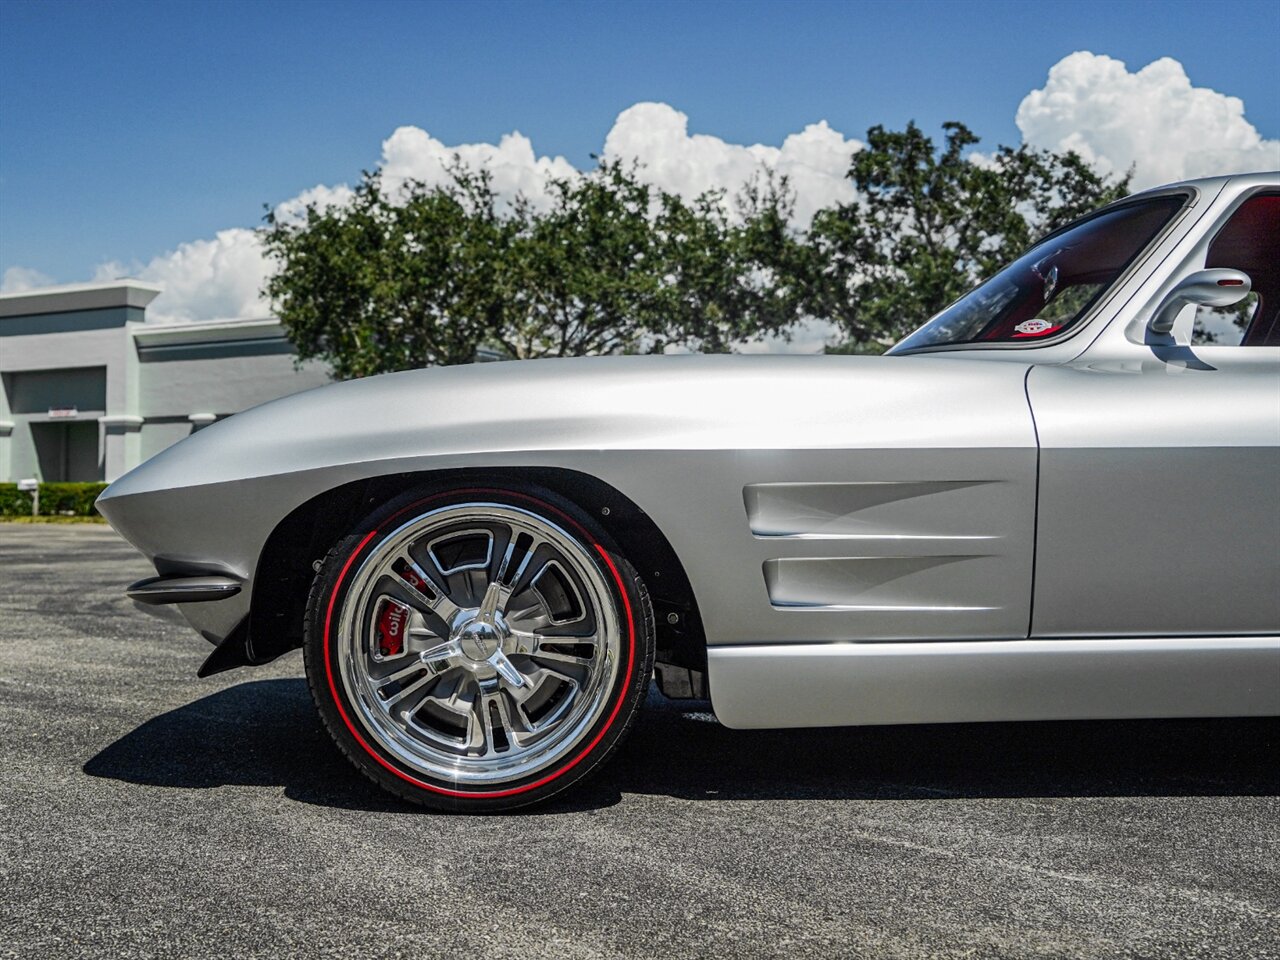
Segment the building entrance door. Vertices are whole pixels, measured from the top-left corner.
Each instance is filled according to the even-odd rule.
[[[96,421],[55,422],[32,423],[31,428],[42,480],[46,482],[89,482],[100,481],[103,475],[99,453],[99,427]]]

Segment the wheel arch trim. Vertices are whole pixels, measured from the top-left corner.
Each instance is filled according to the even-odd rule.
[[[684,564],[655,520],[614,485],[582,471],[559,467],[497,466],[385,474],[342,484],[310,497],[280,520],[262,544],[252,579],[248,627],[244,638],[245,664],[263,664],[302,644],[301,623],[314,571],[312,564],[378,504],[426,483],[456,482],[458,487],[493,486],[519,482],[542,487],[593,515],[645,581],[655,612],[659,661],[705,671],[706,645],[699,609]]]

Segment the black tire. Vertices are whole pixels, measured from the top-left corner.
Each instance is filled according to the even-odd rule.
[[[652,675],[655,640],[652,610],[645,584],[598,523],[578,507],[551,492],[533,485],[475,482],[462,487],[426,486],[407,493],[374,510],[329,551],[311,586],[305,621],[304,658],[309,685],[323,722],[336,744],[359,770],[389,792],[407,801],[438,810],[474,813],[499,812],[539,803],[569,788],[597,770],[618,747],[637,717]],[[480,500],[522,509],[557,525],[590,554],[608,588],[620,634],[616,672],[597,720],[571,742],[563,756],[529,776],[492,786],[452,782],[406,762],[379,743],[362,721],[340,674],[338,642],[329,642],[359,563],[418,511],[429,511]]]

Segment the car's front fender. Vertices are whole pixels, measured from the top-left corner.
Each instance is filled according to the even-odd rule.
[[[200,431],[119,479],[98,500],[103,515],[163,571],[177,569],[217,570],[243,580],[244,590],[225,600],[184,605],[189,620],[211,641],[223,638],[248,611],[256,562],[268,534],[297,506],[344,483],[392,474],[487,468],[558,468],[589,474],[614,487],[644,510],[668,538],[690,576],[711,644],[902,637],[923,630],[981,637],[1022,635],[1027,620],[1035,480],[1035,439],[1020,364],[936,357],[695,356],[602,358],[495,364],[417,371],[331,385],[260,406]],[[885,609],[798,611],[770,591],[767,575],[771,560],[813,560],[785,570],[825,581],[841,574],[826,560],[960,556],[983,562],[950,564],[958,573],[940,586],[944,596],[994,578],[1002,587],[981,603],[919,604],[916,612]],[[856,538],[857,522],[842,532],[753,530],[743,498],[751,485],[790,484],[802,511],[815,498],[831,509],[828,487],[923,483],[941,508],[917,509],[925,493],[902,486],[897,504],[873,510],[867,538]],[[931,517],[936,528],[912,532],[911,515]],[[974,607],[943,624],[935,609]]]

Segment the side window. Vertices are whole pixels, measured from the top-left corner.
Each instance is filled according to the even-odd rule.
[[[1244,202],[1218,232],[1207,250],[1205,268],[1236,268],[1249,275],[1253,291],[1241,303],[1229,308],[1198,308],[1194,322],[1190,343],[1201,345],[1280,346],[1280,192],[1254,195]]]

